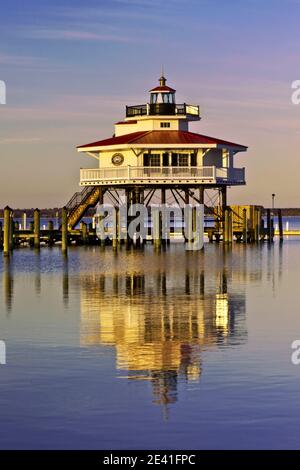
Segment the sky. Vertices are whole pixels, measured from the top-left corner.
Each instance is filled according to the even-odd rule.
[[[94,167],[98,162],[76,152],[76,146],[109,137],[113,134],[113,123],[124,117],[125,105],[140,104],[147,101],[148,90],[157,84],[163,63],[168,84],[177,89],[177,101],[200,104],[202,120],[191,125],[190,130],[247,145],[249,150],[236,156],[236,167],[246,167],[247,185],[229,189],[229,204],[260,204],[270,206],[272,193],[276,193],[276,205],[280,207],[300,207],[300,186],[299,181],[300,105],[291,104],[292,82],[300,78],[300,53],[299,38],[300,0],[171,0],[26,0],[2,0],[0,7],[0,79],[6,83],[6,105],[0,105],[0,207],[62,207],[79,187],[79,167]]]

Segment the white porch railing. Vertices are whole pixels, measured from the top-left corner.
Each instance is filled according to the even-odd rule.
[[[139,167],[128,166],[115,168],[110,167],[93,169],[80,169],[80,183],[83,185],[105,183],[107,181],[114,181],[118,183],[137,180],[143,182],[149,182],[149,180],[170,180],[174,181],[189,180],[193,180],[197,181],[202,180],[209,183],[225,182],[240,183],[244,183],[245,179],[245,173],[244,168],[216,168],[215,166],[195,167]]]

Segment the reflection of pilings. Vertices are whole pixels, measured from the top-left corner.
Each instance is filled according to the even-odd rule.
[[[118,295],[119,291],[119,278],[118,274],[114,274],[113,277],[113,291],[114,295]]]
[[[63,207],[61,217],[62,217],[61,228],[62,245],[61,246],[62,252],[65,256],[67,254],[68,246],[68,218],[67,211],[66,207]]]
[[[186,272],[185,277],[185,294],[189,295],[190,293],[190,276],[188,272]]]
[[[37,295],[39,295],[41,291],[41,263],[40,252],[37,250],[35,253],[35,270],[34,274],[35,274],[34,280],[35,290]]]
[[[205,291],[205,276],[204,271],[203,269],[200,273],[199,280],[200,294],[203,295],[204,295]]]
[[[13,296],[14,291],[13,290],[13,277],[11,269],[11,264],[10,260],[8,257],[4,258],[3,267],[3,283],[4,299],[6,307],[8,312],[10,312],[12,308]]]
[[[220,293],[223,294],[227,294],[228,287],[227,280],[227,272],[224,268],[221,274],[220,285]]]
[[[145,290],[145,276],[143,275],[131,274],[127,274],[125,279],[126,291],[126,295],[130,296],[143,294]]]
[[[62,287],[63,303],[65,307],[68,307],[69,299],[69,275],[68,262],[68,258],[66,257],[63,258],[63,262],[62,283]]]
[[[153,371],[151,374],[153,390],[154,400],[154,404],[166,405],[171,403],[175,403],[177,400],[177,381],[178,381],[177,377],[178,375],[176,371]]]

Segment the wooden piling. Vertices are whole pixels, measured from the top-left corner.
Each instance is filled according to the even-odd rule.
[[[169,240],[169,227],[163,226],[165,227],[162,227],[161,241],[163,245],[164,245],[168,244]],[[166,190],[167,189],[163,188],[161,190],[161,203],[164,207],[166,204]],[[166,225],[166,219],[164,222],[164,225]],[[165,208],[162,208],[162,210],[165,210]]]
[[[161,212],[157,209],[152,211],[152,218],[153,230],[153,234],[152,239],[153,237],[154,246],[157,248],[161,246]]]
[[[243,242],[246,243],[247,243],[248,239],[247,241],[247,211],[244,207],[243,212]]]
[[[199,191],[199,202],[200,204],[204,204],[204,194],[205,188],[204,186],[200,186]]]
[[[48,238],[48,243],[49,245],[53,245],[53,233],[52,233],[54,229],[54,224],[52,220],[49,220],[48,223],[48,233],[49,231]]]
[[[260,216],[260,209],[256,207],[254,213],[254,240],[255,242],[259,242],[260,238],[260,229],[261,225]]]
[[[0,247],[2,250],[3,246],[3,226],[1,220],[0,222]]]
[[[9,240],[10,246],[10,250],[13,250],[14,246],[14,232],[15,226],[14,228],[13,212],[14,211],[10,210],[10,235],[9,233],[10,242]]]
[[[136,204],[140,204],[140,189],[138,188],[136,188],[134,194],[133,203]],[[135,244],[138,248],[141,244],[141,235],[137,236],[137,233],[135,233]],[[140,227],[140,232],[142,231],[142,227]]]
[[[223,239],[224,243],[228,243],[228,236],[229,216],[228,218],[229,213],[228,209],[226,206],[223,210],[223,220],[224,218],[223,227]]]
[[[282,214],[282,210],[280,209],[278,209],[278,221],[279,233],[279,237],[281,243],[283,240],[283,229]]]
[[[233,215],[232,211],[229,206],[228,211],[228,220],[227,235],[228,243],[232,243],[233,241]]]
[[[267,209],[267,236],[268,242],[271,242],[272,240],[272,233],[271,216],[271,210],[269,209]]]
[[[194,216],[193,212],[193,208],[190,206],[186,206],[184,211],[185,217],[185,221],[184,219],[185,225],[185,232],[184,230],[185,242],[190,246],[190,248],[193,243],[193,216]]]
[[[112,245],[114,250],[117,250],[118,240],[119,236],[118,238],[119,228],[118,229],[119,216],[119,208],[117,207],[115,207],[113,213],[113,217],[112,236]]]
[[[81,240],[84,245],[86,245],[88,240],[88,236],[87,225],[86,223],[82,221],[80,224],[81,236]]]
[[[9,256],[10,250],[10,232],[11,224],[10,220],[11,216],[11,211],[9,207],[8,206],[4,208],[4,229],[3,244],[3,248],[4,256]]]
[[[40,249],[40,211],[39,209],[35,209],[34,212],[34,247],[38,249],[39,247]]]
[[[26,230],[27,228],[27,216],[26,212],[24,212],[22,218],[22,224],[23,230]]]
[[[61,219],[61,233],[62,245],[61,243],[62,252],[63,254],[67,254],[68,246],[68,222],[67,211],[66,207],[64,207],[62,208]]]

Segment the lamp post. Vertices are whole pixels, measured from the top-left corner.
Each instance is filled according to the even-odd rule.
[[[272,196],[272,210],[274,210],[275,204],[275,198],[276,194],[273,193]]]

